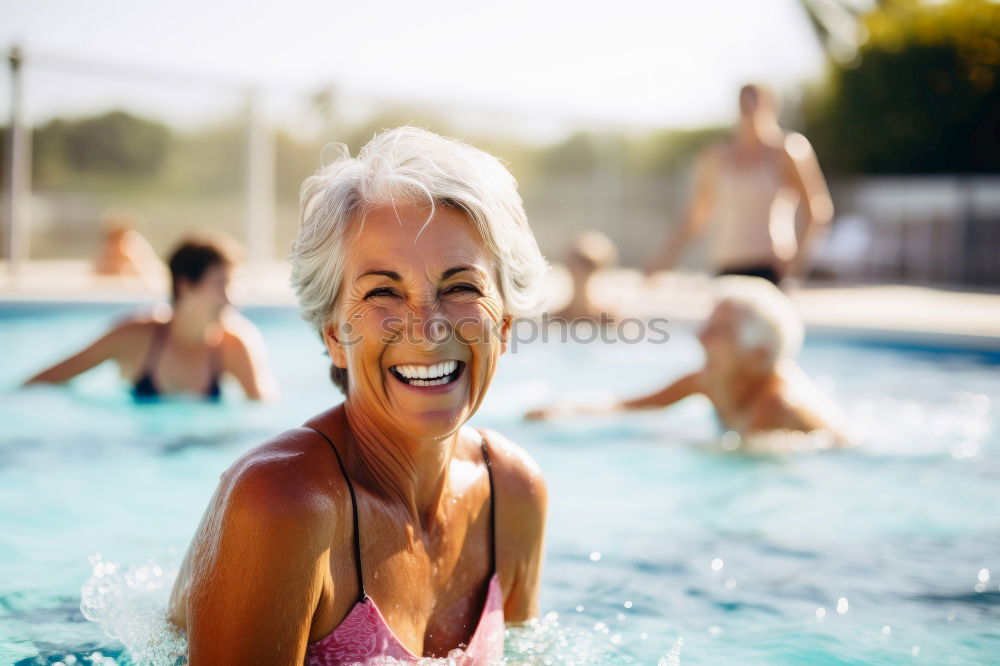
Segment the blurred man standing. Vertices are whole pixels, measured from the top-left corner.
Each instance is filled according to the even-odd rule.
[[[712,219],[716,228],[710,252],[712,267],[717,275],[733,274],[760,277],[777,284],[784,278],[805,276],[808,266],[810,245],[818,229],[832,219],[833,207],[827,185],[811,145],[802,134],[785,132],[779,125],[777,105],[771,92],[759,85],[745,85],[739,93],[740,118],[731,137],[705,150],[697,159],[693,196],[684,217],[660,251],[646,266],[647,273],[672,267],[689,241],[704,230],[708,220]],[[804,225],[797,238],[795,222],[797,204],[803,208]]]

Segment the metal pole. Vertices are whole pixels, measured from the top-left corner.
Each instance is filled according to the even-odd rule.
[[[29,238],[25,213],[25,191],[29,185],[30,173],[28,162],[27,137],[23,123],[22,56],[20,49],[16,46],[9,52],[10,80],[10,118],[8,132],[5,214],[6,223],[5,236],[5,255],[10,273],[15,275],[23,261],[27,259]]]
[[[250,263],[260,264],[274,259],[275,209],[276,190],[275,155],[274,137],[263,116],[258,95],[252,91],[247,96],[247,158],[245,202],[246,238]]]
[[[610,129],[601,126],[592,136],[592,144],[595,154],[592,172],[592,202],[591,229],[607,232],[621,228],[622,223],[621,219],[623,194],[622,169],[622,155],[617,135]],[[632,252],[633,248],[626,248],[625,252]]]

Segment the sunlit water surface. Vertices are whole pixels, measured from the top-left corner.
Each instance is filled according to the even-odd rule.
[[[528,449],[545,471],[551,496],[541,622],[507,635],[508,662],[536,664],[961,664],[996,663],[1000,652],[1000,408],[1000,367],[990,358],[814,340],[807,344],[801,363],[841,405],[860,447],[856,450],[768,457],[725,453],[708,404],[696,398],[660,413],[535,424],[520,421],[523,410],[565,395],[628,395],[652,389],[700,363],[702,353],[688,332],[675,328],[666,344],[521,344],[504,359],[490,396],[473,423],[498,429]],[[279,404],[261,407],[243,405],[234,386],[223,406],[183,403],[137,406],[128,401],[111,367],[99,368],[67,388],[14,389],[28,374],[97,335],[126,310],[117,307],[29,308],[8,306],[0,310],[0,538],[0,664],[172,663],[184,644],[163,621],[162,608],[174,572],[219,476],[240,453],[336,402],[320,344],[290,309],[249,311],[262,330],[284,394]]]

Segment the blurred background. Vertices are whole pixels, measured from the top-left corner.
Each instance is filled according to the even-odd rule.
[[[321,163],[324,144],[343,141],[355,153],[377,129],[410,123],[470,141],[504,158],[520,183],[530,219],[546,255],[558,258],[572,231],[601,229],[619,245],[623,265],[636,265],[676,221],[688,196],[691,159],[699,149],[728,131],[737,114],[736,92],[748,80],[770,85],[782,101],[782,124],[809,136],[831,183],[837,215],[828,240],[818,245],[811,278],[842,283],[886,282],[984,289],[1000,287],[1000,98],[996,81],[1000,59],[1000,15],[995,3],[973,0],[942,2],[839,0],[792,0],[590,4],[506,3],[501,7],[474,7],[446,0],[429,7],[375,3],[178,3],[169,5],[57,2],[7,3],[0,37],[10,56],[0,103],[9,110],[3,134],[3,255],[9,271],[93,259],[102,238],[102,219],[125,214],[161,255],[188,229],[221,228],[243,240],[254,262],[282,262],[295,235],[298,187]],[[683,268],[703,268],[703,251],[687,252]]]
[[[998,489],[1000,457],[1000,4],[984,0],[710,0],[334,2],[0,0],[0,44],[7,56],[0,82],[0,507],[0,664],[175,664],[184,646],[171,641],[161,613],[173,573],[222,471],[246,450],[339,401],[317,336],[298,318],[284,260],[296,232],[298,186],[333,154],[326,145],[342,141],[354,155],[378,129],[409,123],[462,139],[502,157],[518,180],[532,228],[551,263],[550,306],[566,296],[565,250],[576,231],[600,230],[618,246],[621,265],[598,274],[591,296],[615,313],[669,318],[670,344],[594,344],[536,341],[506,356],[475,424],[498,429],[527,448],[545,470],[551,497],[541,623],[507,636],[508,660],[526,664],[774,664],[992,664],[1000,653]],[[835,214],[802,282],[785,288],[808,325],[801,366],[841,407],[859,446],[856,450],[776,457],[723,454],[712,407],[694,398],[664,413],[535,424],[523,421],[525,411],[562,397],[597,392],[633,397],[695,368],[703,352],[692,332],[710,308],[708,236],[696,241],[673,272],[645,281],[637,270],[679,223],[690,196],[694,155],[733,129],[739,88],[750,81],[769,85],[781,102],[781,125],[809,137],[831,187]],[[241,402],[230,384],[221,405],[186,401],[136,405],[110,363],[62,387],[20,387],[27,376],[86,345],[123,317],[165,299],[168,279],[161,266],[141,280],[99,275],[94,267],[111,228],[138,231],[161,259],[190,231],[222,230],[244,244],[246,260],[235,275],[236,304],[260,329],[283,397],[264,406]]]

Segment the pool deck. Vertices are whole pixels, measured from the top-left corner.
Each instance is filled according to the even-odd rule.
[[[803,316],[811,334],[897,342],[919,345],[969,348],[1000,353],[1000,293],[984,293],[899,285],[812,285],[789,288],[788,293]],[[166,275],[144,282],[94,276],[86,262],[38,262],[23,266],[16,276],[0,265],[0,303],[63,303],[67,302],[120,303],[156,302],[167,292]],[[664,273],[646,281],[635,270],[619,269],[601,276],[594,286],[594,300],[622,317],[664,317],[684,326],[704,319],[712,305],[710,279],[702,274]],[[295,306],[295,298],[289,286],[289,270],[287,264],[275,263],[240,267],[234,279],[234,301],[247,306]],[[556,266],[546,284],[546,301],[555,306],[565,298],[569,284],[563,271]]]

